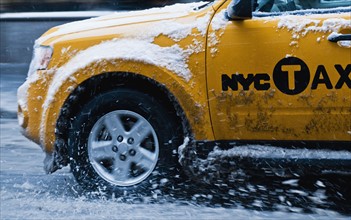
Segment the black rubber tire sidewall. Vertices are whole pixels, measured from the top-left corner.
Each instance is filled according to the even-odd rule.
[[[77,180],[86,190],[90,191],[98,189],[115,193],[127,191],[132,191],[136,193],[147,192],[146,188],[149,188],[151,184],[155,183],[162,178],[170,178],[170,175],[174,175],[173,171],[177,166],[177,155],[173,153],[176,147],[171,139],[179,139],[180,134],[180,130],[172,115],[167,111],[161,103],[149,95],[141,92],[123,88],[111,91],[96,96],[84,106],[79,114],[74,118],[72,122],[68,140],[70,157],[71,168],[74,175]],[[154,172],[146,179],[142,182],[134,186],[126,187],[116,186],[101,178],[90,163],[87,144],[89,135],[95,123],[104,115],[115,110],[128,110],[136,113],[144,117],[153,127],[157,135],[159,143],[159,158]]]

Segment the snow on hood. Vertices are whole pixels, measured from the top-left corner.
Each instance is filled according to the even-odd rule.
[[[44,105],[45,110],[53,100],[56,93],[61,85],[65,81],[74,73],[92,63],[98,63],[104,60],[120,59],[127,61],[135,61],[158,66],[163,67],[175,73],[187,81],[190,79],[191,75],[187,63],[188,53],[176,44],[170,47],[161,47],[157,45],[143,41],[134,39],[115,39],[117,40],[108,41],[94,46],[80,52],[66,64],[57,70],[53,81],[55,82],[49,88],[48,95]]]
[[[168,6],[161,8],[154,8],[146,10],[126,12],[117,12],[110,15],[74,22],[69,23],[56,27],[57,30],[55,30],[51,33],[45,34],[36,41],[36,44],[43,44],[47,40],[51,38],[63,35],[75,33],[97,29],[117,26],[161,20],[178,18],[187,15],[193,11],[200,6],[205,4],[208,2],[194,2],[196,3],[180,4],[176,4]]]

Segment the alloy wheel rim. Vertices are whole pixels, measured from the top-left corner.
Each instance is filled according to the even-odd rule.
[[[145,180],[153,171],[157,163],[159,154],[159,145],[156,133],[152,126],[144,117],[137,113],[126,110],[117,110],[106,114],[99,119],[94,125],[89,135],[88,142],[88,153],[90,162],[95,170],[102,178],[111,183],[118,186],[133,186]]]

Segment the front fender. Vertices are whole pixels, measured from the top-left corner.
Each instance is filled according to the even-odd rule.
[[[210,121],[209,111],[206,90],[205,72],[204,65],[192,65],[189,69],[191,75],[187,78],[164,67],[158,66],[144,62],[118,59],[102,59],[97,62],[92,62],[75,71],[68,70],[69,63],[57,70],[51,82],[43,105],[40,132],[40,142],[42,146],[47,153],[51,153],[54,151],[55,133],[56,124],[62,107],[73,90],[74,90],[85,81],[92,77],[105,73],[114,72],[135,73],[151,79],[166,87],[178,101],[188,120],[196,140],[213,140],[214,138]]]

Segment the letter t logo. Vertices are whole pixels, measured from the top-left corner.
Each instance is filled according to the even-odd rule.
[[[283,65],[281,68],[282,71],[287,72],[288,72],[288,86],[289,90],[295,90],[295,73],[301,71],[301,66],[299,65]]]
[[[300,93],[304,91],[307,87],[309,83],[310,79],[310,74],[309,69],[304,61],[296,57],[286,57],[279,61],[274,68],[273,73],[273,78],[275,86],[283,93],[289,95],[295,95]]]

